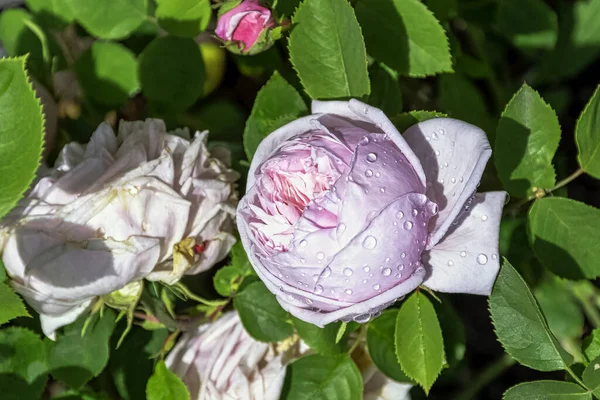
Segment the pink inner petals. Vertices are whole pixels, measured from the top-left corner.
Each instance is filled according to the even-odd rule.
[[[233,33],[232,39],[243,43],[243,49],[250,49],[258,39],[263,30],[268,24],[270,18],[270,14],[265,14],[260,11],[251,11],[243,17]]]
[[[278,252],[287,250],[293,238],[294,230],[293,226],[305,212],[315,225],[324,228],[337,226],[337,215],[329,210],[319,205],[324,199],[325,195],[349,165],[341,158],[348,158],[338,154],[351,151],[338,141],[324,140],[319,139],[330,139],[330,133],[317,131],[299,135],[296,139],[287,142],[271,157],[257,169],[257,180],[249,204],[249,221],[255,237],[265,250]],[[326,143],[326,147],[319,146]]]

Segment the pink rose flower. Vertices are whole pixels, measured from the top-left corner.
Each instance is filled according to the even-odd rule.
[[[491,151],[486,135],[481,129],[461,121],[447,118],[437,118],[414,125],[401,135],[382,111],[355,100],[312,103],[312,115],[297,120],[273,132],[259,146],[250,166],[246,194],[238,206],[237,222],[242,242],[257,273],[285,309],[302,320],[321,326],[337,320],[365,322],[385,308],[422,284],[436,291],[489,294],[499,269],[498,250],[499,223],[506,194],[502,192],[475,193]]]
[[[264,34],[265,36],[269,29],[275,25],[271,12],[268,8],[261,6],[258,0],[244,0],[238,5],[219,16],[217,27],[215,31],[216,35],[221,39],[227,42],[231,42],[243,53],[248,53]],[[268,46],[260,49],[263,50],[270,46],[271,42]]]

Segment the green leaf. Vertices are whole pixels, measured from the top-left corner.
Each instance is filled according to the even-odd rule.
[[[445,74],[441,75],[438,81],[439,99],[439,106],[442,111],[448,114],[450,117],[463,120],[479,127],[487,133],[493,144],[493,138],[495,123],[487,109],[485,99],[475,84],[459,72],[454,74]]]
[[[498,3],[499,5],[496,16],[495,27],[517,47],[525,50],[536,49],[552,49],[556,42],[558,34],[558,21],[557,16],[553,9],[542,0],[503,0]]]
[[[559,276],[572,279],[594,278],[600,275],[600,253],[594,250],[600,238],[600,233],[597,228],[600,223],[600,210],[582,203],[569,199],[557,197],[548,197],[536,201],[530,211],[528,218],[529,237],[536,255],[543,265]]]
[[[163,361],[159,361],[152,376],[148,382],[146,391],[148,400],[189,400],[190,396],[189,392],[180,378],[168,369]]]
[[[600,179],[600,89],[599,85],[577,121],[576,130],[576,140],[579,153],[578,158],[579,163],[583,170],[596,178]]]
[[[322,328],[310,323],[308,323],[294,317],[293,322],[297,332],[301,339],[310,347],[318,353],[322,355],[334,355],[342,352],[344,347],[344,343],[340,341],[336,342],[337,335],[340,329],[342,322],[331,323]]]
[[[287,312],[283,310],[277,301],[275,296],[270,292],[262,282],[258,281],[250,284],[234,297],[234,306],[239,313],[243,325],[249,334],[257,340],[264,342],[275,342],[283,340],[293,334],[293,328]]]
[[[102,39],[111,39],[116,40],[126,38],[144,22],[147,17],[146,12],[147,0],[106,0],[99,2],[95,0],[68,0],[75,17],[82,26],[92,35]]]
[[[557,149],[561,134],[560,128],[556,114],[535,91],[525,83],[510,101],[503,112],[497,128],[495,150],[495,162],[499,176],[505,187],[511,195],[520,198],[530,196],[538,189],[549,189],[555,185],[555,173],[552,160]]]
[[[598,357],[591,361],[587,367],[584,371],[582,377],[585,384],[594,394],[596,397],[600,396],[600,357]]]
[[[209,0],[157,0],[158,7],[155,12],[156,17],[160,26],[172,35],[184,37],[194,37],[206,29],[211,17],[211,4]]]
[[[441,328],[444,341],[444,348],[446,357],[446,361],[449,367],[455,367],[463,360],[466,348],[466,338],[465,329],[461,318],[451,305],[450,298],[437,292],[437,296],[441,296],[441,302],[434,302],[434,306]]]
[[[64,29],[65,26],[73,21],[74,17],[74,13],[71,7],[70,0],[26,0],[25,2],[28,8],[35,14],[37,19],[45,26],[58,30]]]
[[[408,382],[412,383],[412,380],[405,375],[399,363],[395,353],[395,332],[398,310],[391,309],[385,311],[377,318],[369,322],[367,332],[367,347],[371,358],[376,367],[387,376],[399,382]]]
[[[8,395],[8,399],[35,399],[40,398],[46,384],[48,371],[46,356],[43,342],[38,335],[27,329],[20,327],[11,327],[0,330],[0,389],[3,393],[2,398]]]
[[[1,325],[15,318],[25,316],[30,316],[20,297],[6,284],[0,282],[0,304],[2,305],[0,308],[0,325]]]
[[[286,384],[280,400],[361,400],[363,389],[362,377],[360,371],[349,356],[344,354],[334,357],[330,357],[319,355],[312,355],[298,359],[289,365],[286,375]]]
[[[585,389],[576,384],[569,382],[541,380],[538,381],[522,383],[515,386],[506,391],[502,400],[584,400],[592,399],[591,394],[587,393]]]
[[[368,77],[366,52],[361,31],[352,8],[347,0],[306,0],[300,4],[294,16],[293,21],[294,27],[291,32],[289,42],[290,59],[296,70],[308,95],[314,99],[325,99],[349,97],[359,97],[370,94],[370,86]]]
[[[579,338],[583,330],[584,322],[584,317],[581,309],[568,286],[568,282],[562,280],[552,276],[550,276],[539,284],[534,290],[535,296],[553,334],[560,339]]]
[[[392,118],[391,117],[391,121],[400,132],[404,132],[404,131],[413,125],[427,120],[439,117],[446,117],[447,115],[443,113],[435,111],[428,111],[420,110],[418,111],[411,111],[402,113]]]
[[[17,56],[24,55],[29,53],[31,58],[38,60],[42,60],[42,46],[37,36],[26,26],[26,22],[33,22],[33,16],[23,9],[10,9],[2,11],[0,15],[0,39],[5,52],[9,56]]]
[[[154,39],[142,52],[139,59],[139,72],[143,94],[148,98],[170,109],[184,109],[190,106],[202,95],[205,78],[205,68],[199,45],[192,39],[167,36]]]
[[[591,334],[584,338],[582,345],[582,349],[584,353],[585,357],[588,362],[600,356],[600,328],[596,328],[598,329],[593,330]]]
[[[269,80],[258,93],[253,106],[250,117],[247,120],[244,132],[244,146],[248,159],[251,160],[259,144],[265,137],[278,128],[296,119],[303,114],[307,112],[307,107],[299,93],[280,76],[279,72],[275,71]]]
[[[371,89],[371,93],[368,99],[369,104],[382,110],[387,116],[393,116],[402,112],[403,102],[402,94],[396,74],[388,68],[379,64],[375,64],[370,69]]]
[[[107,365],[109,357],[109,340],[115,326],[115,314],[109,310],[104,310],[103,315],[97,314],[90,316],[91,320],[82,336],[82,330],[88,318],[85,314],[74,323],[64,328],[64,333],[57,336],[56,342],[46,341],[49,367],[53,376],[76,389],[83,387],[90,379],[100,374]]]
[[[235,293],[239,287],[240,284],[243,279],[243,275],[239,268],[232,265],[228,265],[218,270],[213,277],[213,281],[215,289],[220,296],[228,297]]]
[[[533,294],[523,279],[508,261],[505,259],[489,300],[489,308],[498,339],[508,354],[520,363],[531,368],[543,371],[549,371],[560,370],[571,364],[574,358],[562,348],[550,330]]]
[[[356,13],[364,34],[365,40],[369,54],[379,61],[384,63],[401,74],[416,77],[420,77],[453,71],[448,39],[443,28],[427,7],[418,0],[360,0],[356,5]]]
[[[76,60],[75,68],[79,82],[86,95],[101,104],[109,106],[119,106],[138,91],[140,87],[137,70],[137,63],[135,54],[125,47],[117,43],[97,41]]]
[[[434,307],[425,294],[415,291],[408,299],[403,302],[397,316],[395,332],[395,347],[398,360],[405,374],[417,382],[427,394],[444,366],[444,346],[442,334]]]
[[[4,160],[0,167],[0,218],[9,212],[29,187],[35,176],[41,155],[44,132],[42,110],[39,100],[37,99],[25,72],[25,57],[12,59],[0,59],[0,144],[0,159]]]

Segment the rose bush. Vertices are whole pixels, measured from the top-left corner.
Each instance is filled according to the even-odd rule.
[[[199,325],[196,329],[186,333],[181,337],[166,359],[166,366],[182,379],[189,391],[192,399],[203,400],[223,400],[227,399],[252,400],[277,400],[281,398],[286,374],[286,364],[301,356],[313,352],[297,337],[291,338],[279,344],[272,344],[260,342],[250,337],[243,327],[237,312],[228,312],[216,321]],[[410,400],[408,393],[412,385],[394,382],[386,377],[371,364],[363,370],[364,390],[364,398],[370,400],[388,399],[401,400]]]
[[[355,100],[347,102],[313,102],[311,115],[299,119],[278,129],[261,142],[250,167],[246,194],[238,206],[237,222],[243,244],[257,273],[278,299],[283,308],[299,318],[320,326],[338,320],[364,322],[421,284],[438,291],[489,294],[499,269],[498,250],[499,223],[506,192],[475,193],[491,151],[485,132],[473,125],[449,118],[437,118],[416,124],[401,135],[382,111]]]
[[[233,184],[238,175],[219,160],[211,156],[206,147],[207,132],[197,133],[190,142],[188,130],[167,133],[161,120],[147,120],[135,122],[121,122],[117,137],[107,123],[100,125],[87,145],[72,143],[64,147],[53,170],[39,181],[27,197],[4,219],[0,232],[2,259],[11,279],[11,284],[40,315],[43,331],[51,337],[57,328],[73,321],[86,310],[96,296],[106,295],[142,278],[173,284],[184,274],[196,274],[206,270],[226,256],[235,240],[232,234],[235,199]]]

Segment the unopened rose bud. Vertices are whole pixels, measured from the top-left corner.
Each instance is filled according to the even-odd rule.
[[[260,5],[259,0],[243,0],[240,2],[235,0],[224,3],[219,12],[218,24],[215,32],[217,36],[225,42],[227,48],[234,53],[245,54],[255,54],[271,47],[280,34],[280,28],[278,29],[272,14],[271,10]]]
[[[237,221],[243,245],[257,274],[277,297],[283,308],[302,320],[321,326],[337,320],[364,322],[422,284],[434,290],[478,294],[489,294],[499,269],[498,248],[499,223],[505,196],[504,192],[475,193],[491,151],[486,135],[481,129],[461,121],[447,118],[437,118],[414,125],[401,135],[382,111],[355,100],[348,102],[313,102],[312,115],[297,120],[278,129],[261,142],[254,156],[248,175],[247,193],[238,206]]]

